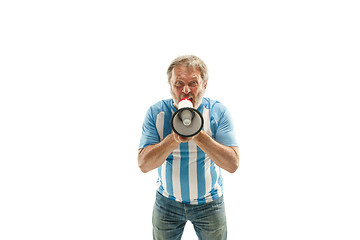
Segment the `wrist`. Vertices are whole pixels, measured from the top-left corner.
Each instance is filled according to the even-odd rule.
[[[202,130],[198,133],[198,134],[193,137],[193,140],[196,142],[200,141],[206,137],[207,135],[207,133]]]
[[[176,144],[176,146],[181,143],[181,140],[180,140],[178,135],[173,132],[171,134],[171,139],[172,143]]]

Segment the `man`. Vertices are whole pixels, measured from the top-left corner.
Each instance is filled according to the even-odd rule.
[[[186,222],[191,221],[199,239],[226,239],[227,233],[226,218],[223,197],[221,168],[233,174],[237,170],[239,163],[239,154],[232,122],[228,111],[221,103],[203,97],[207,86],[208,72],[206,65],[200,58],[190,55],[177,57],[170,65],[167,72],[172,98],[161,101],[150,107],[144,121],[138,156],[138,163],[141,170],[147,172],[154,169],[158,169],[157,193],[153,213],[153,239],[181,239]],[[173,132],[170,125],[172,114],[177,110],[179,102],[184,98],[188,98],[196,109],[201,113],[204,119],[204,127],[198,134],[192,137],[181,137]]]

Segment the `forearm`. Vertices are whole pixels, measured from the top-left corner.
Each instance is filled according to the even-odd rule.
[[[223,145],[217,142],[213,139],[207,134],[203,131],[202,131],[197,135],[193,139],[198,146],[207,154],[216,165],[225,170],[233,174],[237,169],[239,165],[239,155],[237,147],[231,147]]]
[[[145,173],[157,168],[163,164],[163,163],[173,150],[180,144],[175,138],[174,134],[172,133],[167,136],[167,137],[157,144],[151,145],[139,150],[138,157],[138,164],[140,169]]]

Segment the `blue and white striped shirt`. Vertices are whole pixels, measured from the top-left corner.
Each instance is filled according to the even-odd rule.
[[[201,204],[213,201],[222,196],[223,192],[223,186],[221,170],[192,140],[185,143],[181,143],[167,158],[165,162],[158,168],[158,174],[157,189],[159,193],[168,198],[174,200],[184,203],[195,204]],[[237,146],[232,121],[228,111],[221,103],[203,97],[202,103],[198,109],[204,119],[204,123],[203,130],[215,140],[220,143],[227,146]],[[139,148],[144,148],[150,145],[156,144],[163,140],[167,135],[171,134],[172,130],[170,124],[171,118],[176,109],[173,105],[173,99],[168,99],[159,102],[150,107],[145,118],[142,129],[142,134]]]

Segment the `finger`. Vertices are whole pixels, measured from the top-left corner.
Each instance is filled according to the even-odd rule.
[[[180,140],[183,142],[187,142],[193,139],[193,137],[183,137],[179,136]]]

